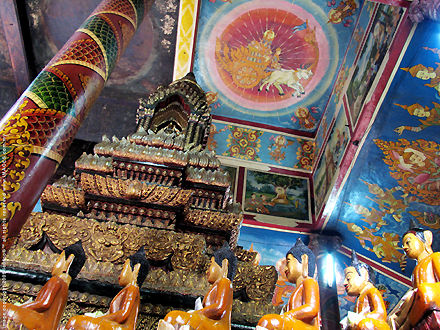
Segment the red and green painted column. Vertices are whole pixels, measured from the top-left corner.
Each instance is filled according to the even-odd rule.
[[[6,251],[14,242],[50,178],[63,158],[87,113],[103,88],[112,71],[141,22],[146,11],[150,5],[151,0],[103,0],[100,4],[30,85],[0,122],[1,149],[0,154],[0,172],[2,184],[0,188],[0,209],[2,221],[2,252]]]

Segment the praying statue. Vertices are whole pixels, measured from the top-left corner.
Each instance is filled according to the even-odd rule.
[[[80,241],[65,248],[61,253],[54,264],[51,272],[52,276],[41,289],[34,300],[18,306],[6,302],[0,301],[0,307],[1,325],[7,329],[23,329],[46,330],[53,330],[57,329],[67,303],[68,291],[71,280],[76,277],[84,265],[86,258],[81,242]]]
[[[341,321],[342,329],[346,329],[367,330],[371,329],[382,330],[389,330],[390,328],[386,322],[387,314],[383,298],[379,290],[374,286],[375,282],[375,274],[372,268],[365,263],[359,261],[353,249],[351,265],[344,270],[345,276],[344,285],[348,295],[357,297],[355,308],[355,312],[349,312],[346,318]]]
[[[233,299],[233,292],[232,283],[237,267],[237,258],[226,242],[225,245],[214,253],[207,274],[207,279],[211,286],[204,298],[200,309],[188,312],[178,311],[172,311],[166,315],[164,319],[159,322],[157,330],[199,329],[222,330],[227,330],[231,329],[231,314]]]
[[[320,307],[318,282],[314,279],[315,269],[315,257],[312,251],[298,238],[294,246],[287,252],[286,257],[287,261],[285,271],[286,276],[289,282],[296,284],[296,288],[292,293],[288,302],[286,311],[282,315],[274,314],[269,314],[262,317],[259,321],[256,330],[291,329],[319,329],[319,313]]]
[[[413,289],[408,291],[390,314],[388,319],[388,323],[397,329],[403,330],[415,327],[426,315],[435,310],[440,311],[440,252],[433,252],[431,247],[433,239],[433,235],[431,231],[418,227],[412,220],[409,229],[404,235],[402,241],[404,250],[408,258],[415,259],[417,263],[413,271],[412,278]]]
[[[135,330],[140,303],[140,289],[149,271],[150,267],[143,247],[125,261],[123,268],[119,276],[119,283],[123,288],[113,299],[110,304],[109,310],[102,316],[96,317],[85,315],[78,315],[70,318],[64,329],[66,330],[80,329],[87,330],[120,330],[124,329],[131,330]]]

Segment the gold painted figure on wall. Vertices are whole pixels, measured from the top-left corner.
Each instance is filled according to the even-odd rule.
[[[0,326],[9,329],[53,330],[57,329],[67,303],[68,291],[71,280],[77,276],[85,262],[86,257],[81,241],[67,247],[63,250],[52,268],[52,276],[41,289],[36,297],[33,301],[27,302],[19,306],[0,301],[0,315],[1,322]]]
[[[312,251],[298,238],[296,244],[287,252],[286,256],[287,262],[285,271],[288,281],[297,285],[291,295],[287,307],[287,311],[280,315],[276,314],[269,314],[262,317],[258,323],[256,330],[291,329],[319,329],[319,316],[320,304],[319,289],[317,281],[313,278],[315,271],[315,257]]]
[[[344,329],[369,330],[367,329],[386,330],[390,329],[386,321],[387,314],[385,304],[382,296],[379,290],[374,286],[375,280],[375,274],[372,268],[368,265],[359,261],[355,252],[353,250],[351,266],[347,267],[344,272],[345,276],[344,284],[347,294],[351,296],[357,296],[357,298],[354,312],[349,312],[346,318],[341,321],[342,328]]]

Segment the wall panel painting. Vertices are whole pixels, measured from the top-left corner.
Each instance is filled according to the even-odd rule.
[[[350,134],[347,123],[347,119],[345,113],[344,108],[341,108],[331,128],[325,147],[315,171],[314,180],[315,214],[319,215],[333,184],[338,169],[345,151],[348,142],[350,138]]]
[[[220,156],[238,160],[242,160],[265,164],[283,168],[299,170],[305,172],[310,172],[312,168],[314,160],[315,144],[311,138],[302,138],[298,136],[287,134],[278,134],[273,131],[258,129],[248,126],[234,125],[214,120],[211,126],[211,130],[206,147]]]
[[[350,113],[351,121],[355,127],[363,105],[386,53],[393,40],[398,25],[405,9],[397,7],[382,4],[377,7],[375,16],[371,25],[371,29],[360,53],[357,61],[355,65],[352,69],[351,79],[346,92]]]
[[[311,223],[309,184],[308,179],[297,177],[263,172],[247,169],[244,190],[244,200],[243,207],[245,214],[253,215],[255,220],[260,222],[290,227],[295,227],[297,223]]]

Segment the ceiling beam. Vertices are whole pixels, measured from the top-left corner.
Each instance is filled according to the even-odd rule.
[[[18,95],[21,95],[31,82],[28,63],[24,43],[19,17],[16,0],[2,0],[0,7],[0,15],[10,55]]]

